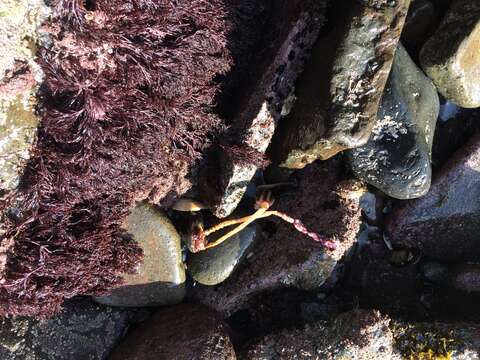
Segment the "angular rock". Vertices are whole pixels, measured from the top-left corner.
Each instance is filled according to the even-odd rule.
[[[300,358],[305,360],[310,359],[356,359],[360,360],[401,359],[400,355],[394,350],[394,342],[393,335],[389,327],[390,319],[381,316],[377,311],[353,311],[340,315],[331,325],[321,322],[312,324],[300,329],[286,330],[266,336],[246,348],[239,358],[255,360],[292,359]]]
[[[190,305],[180,305],[175,307],[163,309],[157,312],[139,327],[130,332],[117,348],[111,353],[110,360],[147,360],[168,359],[189,360],[193,359],[206,360],[232,360],[236,359],[234,350],[226,331],[226,325],[205,307]]]
[[[42,73],[39,66],[35,62],[35,50],[41,34],[39,27],[48,14],[48,9],[43,0],[4,0],[0,5],[0,42],[2,46],[0,61],[0,193],[11,190],[17,186],[24,167],[29,158],[32,145],[35,139],[38,121],[35,111],[36,99],[35,94],[42,77]]]
[[[334,1],[329,13],[330,27],[320,35],[314,47],[313,52],[296,87],[295,94],[297,100],[290,114],[282,120],[273,140],[269,153],[274,162],[289,168],[301,168],[317,159],[326,159],[345,149],[357,147],[366,143],[369,138],[375,122],[378,106],[391,66],[410,0],[388,1],[381,0],[367,1]]]
[[[255,226],[249,226],[226,241],[219,245],[211,249],[194,254],[190,254],[187,263],[187,269],[192,278],[199,283],[205,285],[216,285],[227,279],[247,253],[255,238],[257,232]]]
[[[123,286],[113,289],[110,295],[94,298],[99,303],[112,306],[125,306],[132,307],[169,305],[181,302],[185,294],[185,269],[182,261],[181,246],[181,239],[175,228],[167,217],[159,210],[148,204],[140,204],[132,210],[124,225],[128,232],[140,246],[143,251],[144,258],[142,263],[135,274],[126,274]]]
[[[278,198],[273,208],[285,212],[291,216],[301,220],[309,230],[336,239],[337,247],[336,251],[327,251],[318,243],[298,232],[289,224],[273,218],[268,220],[269,232],[261,232],[245,263],[226,280],[216,288],[201,286],[194,287],[192,296],[197,300],[223,313],[231,313],[245,305],[251,298],[263,292],[291,286],[301,289],[311,290],[318,289],[329,278],[337,263],[352,247],[361,224],[361,212],[358,200],[365,191],[363,185],[357,182],[345,180],[339,159],[333,159],[325,163],[315,163],[297,174],[298,189],[283,198]]]
[[[424,45],[420,54],[420,62],[427,75],[433,80],[439,91],[444,97],[462,107],[469,108],[475,108],[480,107],[480,57],[478,51],[480,40],[480,2],[468,0],[455,0],[452,4],[436,32]]]
[[[386,228],[390,242],[395,246],[417,249],[426,255],[440,260],[455,261],[478,260],[480,256],[480,248],[478,244],[480,240],[480,180],[480,133],[478,133],[446,163],[435,177],[430,191],[425,197],[399,204],[388,217]]]
[[[236,134],[243,134],[239,141],[239,146],[252,149],[257,152],[258,157],[263,156],[271,140],[277,123],[288,100],[289,95],[305,61],[306,57],[318,34],[323,21],[323,12],[324,2],[296,1],[283,1],[275,5],[276,10],[272,17],[270,27],[273,31],[268,38],[275,34],[270,43],[266,44],[259,53],[255,55],[256,65],[262,72],[253,76],[249,75],[249,82],[253,79],[255,83],[245,85],[245,94],[249,94],[233,121],[234,127],[232,131]],[[207,201],[211,204],[216,216],[225,217],[232,213],[243,196],[249,183],[257,170],[257,166],[231,156],[225,151],[221,150],[220,161],[220,179],[211,180],[213,188],[218,188],[215,194],[207,195]]]
[[[31,318],[22,317],[1,319],[0,324],[0,359],[5,360],[15,360],[19,359],[26,360],[58,360],[75,359],[96,360],[105,359],[118,341],[123,335],[135,314],[131,311],[120,310],[98,305],[83,300],[70,302],[60,314],[50,319],[41,321]]]
[[[402,199],[409,199],[423,196],[428,192],[431,182],[431,152],[435,126],[439,111],[439,99],[434,85],[422,72],[411,59],[403,46],[399,45],[388,81],[381,102],[376,121],[370,140],[364,145],[348,152],[350,164],[356,176],[379,189],[391,197]]]

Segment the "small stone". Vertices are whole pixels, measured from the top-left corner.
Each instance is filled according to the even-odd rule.
[[[137,242],[142,249],[144,254],[143,262],[135,274],[125,274],[123,286],[113,289],[110,295],[94,298],[99,303],[112,306],[125,306],[129,307],[152,306],[171,305],[181,302],[185,295],[185,272],[181,250],[181,239],[175,228],[167,217],[160,211],[151,205],[142,203],[132,210],[126,221],[125,227],[127,231]]]
[[[401,39],[403,44],[413,58],[416,59],[422,46],[428,38],[438,21],[438,18],[436,14],[435,8],[429,0],[413,0],[409,8],[402,34]]]
[[[188,360],[194,359],[209,360],[235,360],[236,356],[233,347],[227,334],[227,327],[208,308],[194,305],[181,305],[159,310],[139,327],[130,332],[110,356],[109,360],[154,360],[165,359]]]
[[[391,197],[402,199],[409,199],[423,196],[428,192],[431,182],[431,152],[435,126],[439,111],[439,99],[434,85],[417,67],[403,47],[399,45],[388,81],[383,96],[371,138],[364,146],[349,151],[349,161],[354,172],[357,177],[371,184]]]
[[[478,244],[480,240],[480,179],[480,134],[477,134],[444,165],[436,175],[429,193],[422,198],[398,204],[388,216],[386,229],[389,241],[396,247],[415,249],[427,256],[443,261],[477,261],[480,257],[480,248]]]
[[[360,200],[360,206],[362,210],[362,213],[367,223],[373,225],[378,225],[382,216],[383,200],[380,195],[370,192],[366,192],[368,193],[363,194]]]
[[[330,325],[324,322],[319,322],[307,325],[303,328],[287,330],[265,336],[247,347],[241,355],[241,359],[261,360],[278,359],[303,359],[307,360],[322,359],[338,360],[343,359],[360,359],[381,360],[385,359],[400,360],[401,358],[394,350],[393,335],[389,327],[390,319],[382,316],[376,311],[359,310],[342,314]]]
[[[449,271],[448,267],[438,262],[430,261],[422,265],[422,271],[423,275],[426,280],[435,284],[440,284],[438,285],[446,284],[448,280]]]
[[[0,359],[5,360],[40,360],[44,359],[53,360],[78,359],[93,360],[105,359],[118,341],[122,338],[127,328],[136,315],[131,311],[121,310],[98,305],[85,300],[69,302],[61,313],[50,319],[41,321],[31,318],[23,317],[7,318],[0,320]]]
[[[296,103],[289,115],[281,120],[269,150],[269,154],[273,162],[287,168],[301,168],[317,159],[328,159],[343,150],[360,146],[367,142],[375,122],[378,107],[391,66],[410,0],[386,1],[382,0],[366,1],[345,0],[332,2],[329,14],[329,28],[321,34],[313,48],[311,57],[307,63],[295,89]]]
[[[256,236],[256,231],[255,226],[249,226],[243,230],[216,247],[194,254],[190,254],[187,263],[187,269],[192,278],[199,283],[205,285],[216,285],[222,282],[229,277],[246,254],[249,248],[252,244]]]
[[[451,282],[454,288],[464,291],[471,292],[480,292],[480,264],[476,263],[471,263],[467,264],[458,265],[452,269]]]
[[[480,107],[480,57],[479,53],[480,39],[480,2],[471,0],[454,0],[437,31],[424,45],[420,54],[420,62],[425,72],[433,81],[442,95],[449,100],[464,108],[475,108]]]
[[[262,72],[249,91],[250,95],[233,121],[234,127],[233,131],[237,134],[243,134],[239,140],[242,146],[256,150],[261,157],[265,153],[275,130],[277,122],[282,115],[282,110],[289,101],[289,96],[297,78],[302,69],[310,49],[318,35],[320,28],[323,24],[323,1],[312,7],[304,6],[304,1],[287,1],[288,5],[283,6],[279,4],[275,16],[280,16],[278,21],[281,25],[273,38],[272,43],[256,56],[260,56],[257,63]],[[211,204],[215,215],[221,218],[228,216],[233,212],[244,195],[248,185],[257,171],[257,166],[241,160],[235,159],[229,156],[226,151],[221,151],[220,160],[220,178],[206,182],[216,184],[210,187],[217,189],[213,195],[210,190],[204,191],[207,202]]]
[[[336,241],[337,247],[336,251],[328,251],[318,243],[296,230],[292,225],[275,218],[259,221],[258,225],[268,224],[270,231],[259,232],[256,242],[242,266],[221,284],[215,287],[198,286],[194,287],[192,295],[196,300],[209,306],[222,313],[230,314],[238,309],[252,298],[264,292],[290,287],[307,290],[316,290],[329,279],[338,261],[352,248],[360,228],[361,214],[359,199],[365,191],[363,184],[343,177],[340,159],[334,159],[324,163],[315,163],[296,174],[297,188],[276,201],[272,209],[282,211],[293,217],[301,220],[309,230]]]

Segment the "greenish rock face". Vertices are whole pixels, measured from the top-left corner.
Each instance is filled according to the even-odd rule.
[[[410,58],[401,44],[397,50],[391,72],[382,99],[374,128],[370,140],[363,146],[350,151],[348,155],[351,166],[356,176],[374,186],[390,196],[399,199],[409,199],[423,196],[428,192],[431,182],[431,152],[435,126],[439,111],[439,99],[434,85],[421,71]]]
[[[256,236],[256,230],[254,226],[246,228],[242,231],[221,244],[211,249],[198,253],[190,255],[187,264],[188,270],[194,280],[203,285],[216,285],[224,281],[234,270],[246,253]]]
[[[143,250],[144,258],[142,263],[135,274],[128,274],[124,276],[124,285],[113,290],[109,296],[97,297],[94,299],[100,303],[113,306],[155,306],[176,304],[182,301],[185,294],[185,269],[182,261],[181,244],[181,239],[175,228],[170,221],[162,212],[147,204],[139,204],[133,209],[126,222],[125,228]]]
[[[335,1],[329,13],[329,30],[322,33],[315,44],[311,58],[308,60],[305,71],[297,83],[295,94],[297,100],[290,114],[281,121],[268,152],[274,162],[284,167],[298,169],[318,159],[328,159],[343,150],[360,146],[367,142],[375,122],[378,107],[393,59],[410,0],[388,1],[350,1]]]
[[[0,55],[0,190],[7,191],[14,189],[17,185],[25,164],[30,156],[30,151],[35,138],[38,119],[34,111],[36,103],[35,95],[38,85],[42,78],[41,70],[34,60],[37,42],[42,35],[39,29],[40,25],[48,14],[48,8],[42,0],[3,0],[0,5],[0,43],[2,47]]]
[[[480,107],[480,7],[479,1],[463,0],[455,0],[451,6],[438,30],[425,44],[420,53],[420,59],[422,67],[429,77],[433,80],[439,91],[445,98],[465,108],[475,108]]]

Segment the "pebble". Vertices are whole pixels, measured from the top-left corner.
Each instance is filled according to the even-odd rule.
[[[426,73],[433,81],[442,95],[447,99],[464,108],[475,108],[480,107],[480,56],[479,52],[480,36],[480,2],[471,0],[454,0],[436,33],[424,44],[420,54],[420,60],[422,67]]]
[[[189,255],[187,263],[187,269],[192,278],[199,283],[205,285],[216,285],[227,279],[240,263],[247,253],[247,252],[254,241],[256,236],[256,230],[255,226],[250,226],[236,234],[219,245],[213,248],[197,253]]]
[[[126,306],[130,307],[170,305],[181,302],[185,295],[185,269],[182,261],[181,244],[181,239],[175,228],[167,217],[159,210],[149,204],[141,203],[132,210],[126,222],[125,227],[128,233],[132,235],[142,249],[144,254],[143,262],[135,274],[128,274],[124,275],[125,282],[122,286],[112,290],[110,295],[94,298],[99,303],[112,306]]]
[[[439,99],[434,85],[422,72],[411,59],[403,46],[399,45],[388,81],[382,99],[374,128],[370,139],[365,145],[348,152],[349,162],[356,176],[360,179],[367,182],[391,197],[399,199],[409,199],[423,196],[428,192],[431,182],[431,152],[435,127],[439,111]]]
[[[196,359],[207,360],[236,360],[236,355],[228,335],[226,325],[213,313],[206,307],[182,304],[177,306],[159,310],[140,326],[132,330],[111,354],[108,360],[152,360],[165,359],[188,360]]]
[[[379,103],[387,80],[410,0],[384,1],[385,0],[361,1],[344,0],[332,2],[329,12],[329,29],[322,32],[312,50],[312,54],[295,89],[296,103],[288,116],[281,121],[268,152],[273,163],[289,168],[299,169],[318,159],[327,159],[341,151],[363,145],[368,141],[375,121]]]

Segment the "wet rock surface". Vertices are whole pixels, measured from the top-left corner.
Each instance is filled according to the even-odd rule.
[[[404,199],[416,198],[425,195],[429,189],[431,181],[431,151],[435,127],[439,111],[439,99],[434,85],[417,67],[401,44],[397,50],[390,75],[380,105],[376,123],[373,129],[371,138],[366,144],[349,152],[350,163],[356,176],[374,186],[393,198]]]
[[[93,360],[106,359],[109,353],[121,338],[131,322],[135,320],[139,313],[111,308],[92,303],[87,300],[71,301],[62,313],[48,320],[43,320],[21,317],[0,320],[0,359],[5,360],[55,360],[78,359]]]
[[[143,251],[143,262],[137,270],[137,274],[128,274],[124,277],[125,281],[124,285],[111,291],[111,295],[94,298],[97,302],[112,306],[154,306],[175,304],[181,302],[185,294],[185,271],[181,253],[180,236],[170,221],[161,211],[150,205],[143,203],[138,205],[133,209],[126,222],[125,227],[129,233],[141,247]]]
[[[180,305],[175,307],[160,310],[151,316],[142,326],[131,331],[110,356],[109,360],[132,360],[169,359],[188,360],[192,359],[211,360],[236,360],[236,355],[227,333],[227,328],[215,314],[205,307],[190,305]]]
[[[475,260],[479,258],[480,252],[478,247],[480,223],[479,224],[480,202],[476,200],[480,197],[480,136],[478,133],[447,162],[437,174],[430,191],[425,197],[398,205],[387,219],[387,228],[388,236],[392,244],[416,249],[429,256],[439,259],[454,261],[471,259]]]
[[[214,248],[198,253],[190,255],[187,262],[187,268],[189,273],[196,282],[205,285],[216,285],[227,279],[239,264],[242,259],[246,256],[250,247],[254,241],[257,233],[256,226],[250,226],[245,229],[231,238]]]
[[[289,168],[301,168],[317,159],[326,159],[345,149],[357,147],[366,143],[373,128],[380,100],[392,63],[394,54],[410,0],[394,1],[372,1],[366,2],[348,1],[334,2],[327,16],[329,23],[313,48],[312,55],[296,87],[295,94],[297,100],[290,114],[282,120],[269,151],[273,161]]]
[[[441,25],[435,33],[425,44],[420,54],[420,59],[423,69],[434,82],[441,94],[449,100],[465,108],[473,108],[480,107],[480,60],[478,56],[478,49],[480,41],[480,5],[477,1],[463,0],[455,0],[452,4],[443,20]]]
[[[315,163],[297,174],[298,189],[277,200],[273,208],[287,213],[291,216],[302,220],[309,230],[334,239],[338,248],[334,251],[327,251],[319,244],[297,231],[289,224],[272,219],[266,220],[270,225],[271,233],[265,232],[260,234],[245,263],[225,281],[217,287],[196,286],[193,290],[193,298],[223,313],[230,313],[240,308],[252,297],[262,292],[290,286],[310,290],[319,288],[330,276],[337,263],[353,247],[360,224],[361,212],[358,200],[365,191],[361,183],[345,179],[339,158],[325,163]]]

